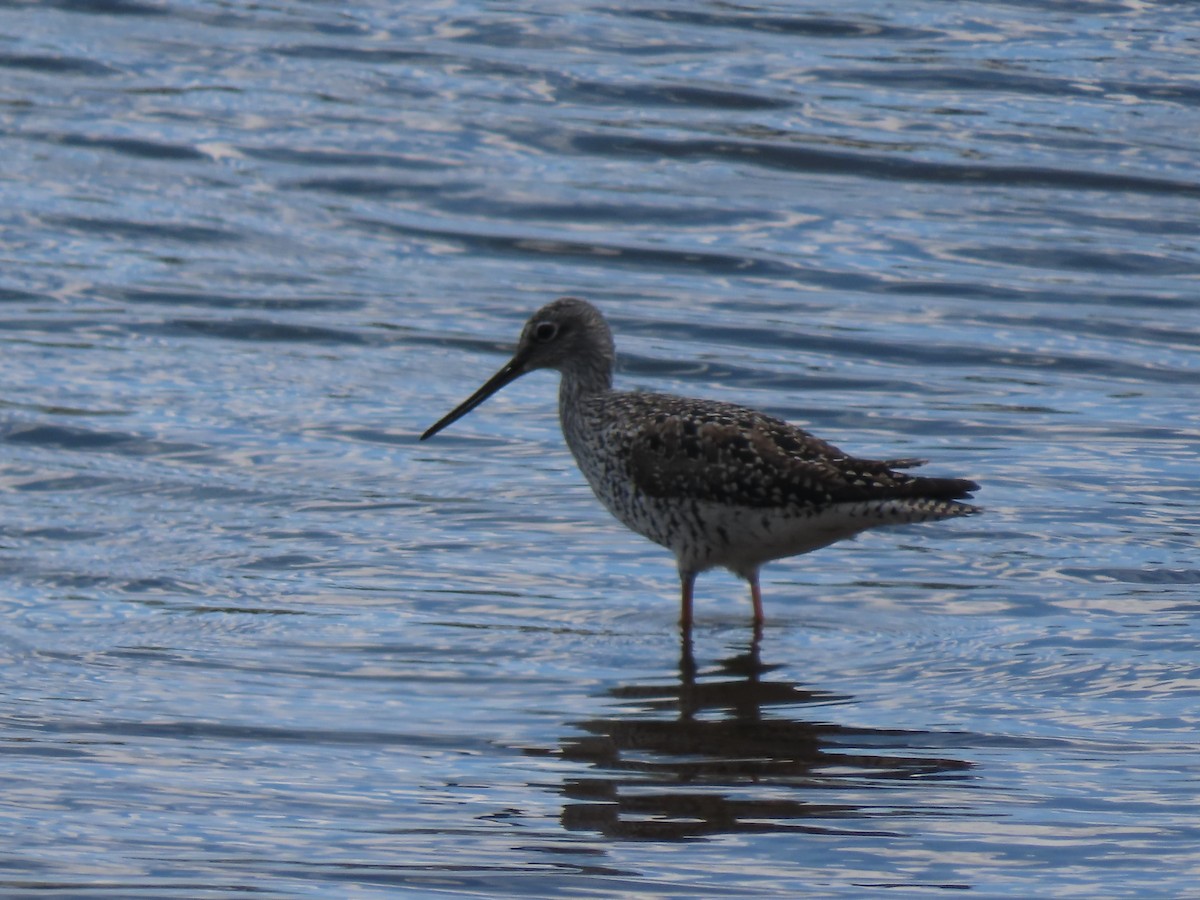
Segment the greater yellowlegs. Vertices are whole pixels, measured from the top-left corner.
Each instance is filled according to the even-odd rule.
[[[924,463],[916,459],[870,460],[856,458],[787,422],[739,405],[653,393],[615,391],[612,386],[616,350],[609,326],[596,308],[581,299],[561,298],[543,307],[526,322],[513,358],[470,397],[423,433],[423,441],[462,417],[513,380],[537,368],[560,371],[559,413],[565,440],[597,498],[627,527],[674,552],[681,582],[681,625],[691,626],[694,578],[702,571],[722,566],[749,582],[756,626],[763,622],[759,569],[766,562],[815,550],[870,528],[951,518],[976,513],[980,508],[958,501],[979,488],[971,480],[914,476],[897,471]]]

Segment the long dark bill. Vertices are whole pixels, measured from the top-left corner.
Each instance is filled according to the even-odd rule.
[[[495,393],[525,373],[525,360],[515,356],[511,361],[502,368],[467,399],[423,433],[420,440],[425,440],[436,434],[474,409]]]

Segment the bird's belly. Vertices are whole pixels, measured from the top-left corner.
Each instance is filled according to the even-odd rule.
[[[861,531],[875,523],[835,507],[824,510],[809,510],[742,507],[683,498],[661,498],[627,490],[596,490],[597,495],[609,511],[628,528],[671,550],[677,558],[681,569],[699,571],[714,567],[726,567],[738,572],[751,570],[770,560],[809,552]]]
[[[692,512],[692,526],[681,545],[672,548],[685,566],[699,570],[718,566],[728,568],[740,574],[751,572],[766,562],[784,557],[807,553],[853,535],[873,524],[839,506],[823,508],[757,508],[698,502]]]
[[[609,511],[628,528],[673,551],[682,570],[701,571],[716,567],[725,567],[739,574],[749,574],[766,562],[819,549],[869,528],[912,521],[903,504],[886,502],[839,504],[818,508],[759,508],[677,498],[660,498],[633,492],[596,492]]]

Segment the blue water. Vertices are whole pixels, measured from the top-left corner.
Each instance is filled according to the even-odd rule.
[[[1200,24],[1185,3],[557,4],[67,1],[0,4],[0,353],[0,752],[0,893],[11,897],[842,896],[1183,896],[1200,876],[1199,404]],[[560,294],[584,295],[605,310],[617,333],[621,385],[743,402],[791,419],[862,456],[929,456],[929,472],[978,479],[985,516],[865,536],[764,570],[767,628],[755,643],[744,585],[722,572],[701,576],[692,647],[681,647],[671,556],[619,527],[592,498],[558,435],[554,375],[530,375],[428,443],[416,437],[505,362],[527,313]]]

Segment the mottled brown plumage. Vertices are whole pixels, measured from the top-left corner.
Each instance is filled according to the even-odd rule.
[[[979,508],[958,501],[979,488],[970,480],[914,476],[898,470],[923,464],[920,459],[872,460],[856,458],[791,424],[738,405],[652,393],[619,392],[611,389],[615,352],[610,330],[600,313],[585,301],[565,297],[542,308],[525,325],[515,357],[466,401],[421,435],[424,440],[473,409],[506,384],[535,368],[552,368],[562,372],[559,407],[564,436],[583,474],[602,503],[629,528],[674,551],[682,584],[681,622],[691,624],[693,583],[698,572],[720,565],[750,582],[756,625],[763,620],[757,571],[764,562],[817,549],[871,527],[933,520],[972,514]]]
[[[961,480],[916,477],[894,470],[921,464],[920,460],[875,461],[852,457],[825,441],[783,421],[737,405],[658,394],[621,394],[621,413],[634,425],[629,446],[630,469],[635,485],[655,497],[688,496],[700,500],[762,508],[789,506],[815,506],[882,498],[927,497],[958,498],[978,486]]]

